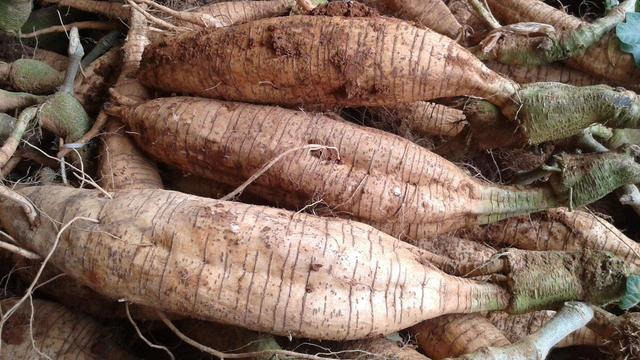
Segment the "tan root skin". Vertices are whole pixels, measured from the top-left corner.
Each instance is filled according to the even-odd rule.
[[[256,180],[247,190],[264,197],[274,204],[297,209],[320,200],[336,214],[365,221],[390,234],[416,238],[439,233],[469,225],[495,221],[505,217],[555,205],[545,191],[493,186],[475,179],[450,162],[407,140],[385,132],[331,119],[325,116],[273,107],[227,102],[199,98],[173,97],[153,100],[134,107],[116,107],[109,110],[125,121],[138,145],[155,159],[187,172],[236,186],[257,172],[262,166],[287,150],[311,144],[325,145],[336,149],[297,151],[283,158]]]
[[[155,164],[141,153],[125,133],[125,127],[116,119],[110,118],[105,127],[106,134],[101,142],[100,149],[101,154],[99,163],[100,185],[107,190],[137,189],[141,188],[154,189],[164,188]],[[121,95],[126,96],[135,101],[144,101],[150,96],[134,77],[138,69],[144,48],[149,43],[146,35],[148,27],[146,20],[141,13],[134,11],[131,16],[130,21],[131,30],[127,33],[127,41],[123,46],[123,63],[121,72],[114,87]]]
[[[31,309],[28,303],[23,304],[19,309],[6,323],[1,337],[2,345],[0,356],[4,359],[40,359],[41,356],[38,351],[53,359],[69,359],[92,360],[96,359],[115,360],[132,360],[136,358],[127,353],[115,343],[106,329],[89,317],[71,311],[55,303],[42,300],[33,299],[34,315],[33,327],[30,329],[30,321]],[[11,298],[0,301],[0,308],[6,312],[18,300]],[[33,336],[37,351],[30,337]]]
[[[584,211],[570,211],[565,208],[552,209],[529,217],[520,217],[509,219],[483,227],[480,231],[475,230],[468,233],[472,238],[490,243],[496,246],[510,246],[525,250],[537,250],[541,251],[554,250],[578,250],[587,249],[608,251],[636,266],[640,266],[640,245],[631,239],[606,220]]]
[[[458,38],[463,28],[448,8],[444,1],[440,0],[364,0],[363,2],[368,5],[377,8],[384,14],[395,17],[414,22],[420,26],[427,27],[437,32],[454,39]]]
[[[461,132],[467,124],[463,111],[434,103],[422,101],[413,103],[387,107],[369,108],[373,116],[385,122],[401,126],[405,126],[410,130],[417,135],[426,136],[434,135],[439,136],[454,136]]]
[[[473,352],[481,348],[493,346],[498,347],[511,344],[508,339],[492,324],[484,317],[478,314],[452,314],[442,316],[424,321],[419,324],[412,327],[409,331],[416,339],[421,351],[433,359],[437,360],[461,355]]]
[[[521,84],[540,82],[559,82],[576,86],[585,86],[596,85],[606,83],[606,80],[601,79],[560,64],[551,64],[535,66],[517,65],[507,65],[491,61],[486,64],[492,70],[504,75]]]
[[[84,216],[98,220],[97,224],[79,221],[64,233],[50,262],[70,276],[113,298],[120,298],[201,319],[239,325],[255,330],[277,334],[322,339],[354,339],[390,333],[410,326],[422,320],[443,314],[498,310],[508,307],[508,294],[499,286],[448,276],[422,260],[425,252],[360,223],[288,212],[276,209],[201,198],[164,190],[137,190],[116,192],[111,200],[95,191],[46,186],[20,189],[37,207],[61,224],[77,216]],[[39,253],[48,252],[57,231],[46,217],[35,231],[13,205],[1,203],[0,214],[3,228],[23,245]]]
[[[470,53],[450,39],[427,29],[421,29],[399,20],[380,17],[356,18],[300,15],[254,21],[246,24],[222,28],[204,30],[175,37],[147,47],[142,62],[139,78],[144,85],[164,90],[213,98],[220,98],[258,103],[361,106],[381,106],[462,95],[472,95],[485,98],[498,105],[509,103],[517,88],[516,84],[490,70]]]
[[[209,4],[194,9],[194,12],[206,14],[218,19],[225,26],[243,23],[259,19],[268,18],[287,15],[291,10],[295,0],[266,0],[264,1],[226,1]],[[178,23],[183,26],[190,26],[184,23]]]
[[[88,112],[94,113],[101,108],[104,97],[107,92],[107,88],[112,84],[115,77],[113,74],[117,71],[120,64],[120,48],[113,48],[93,62],[77,76],[74,86],[74,95]]]

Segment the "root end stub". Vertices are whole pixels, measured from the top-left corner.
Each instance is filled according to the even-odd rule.
[[[571,252],[555,251],[536,252],[511,249],[505,254],[509,268],[508,285],[512,296],[509,312],[515,314],[538,310],[559,308],[565,301],[577,300],[597,304],[604,304],[618,299],[624,295],[626,290],[626,280],[629,273],[629,267],[624,261],[606,252],[588,250]]]
[[[579,155],[563,154],[557,157],[562,169],[561,173],[555,173],[550,177],[550,182],[557,196],[570,207],[577,207],[589,204],[605,196],[616,189],[628,184],[634,184],[640,182],[640,165],[635,160],[633,156],[623,153],[607,152],[605,153],[595,153]]]
[[[519,131],[523,133],[529,144],[533,145],[548,141],[562,139],[576,134],[595,123],[601,123],[611,127],[620,128],[636,128],[640,123],[640,99],[635,93],[622,89],[617,89],[604,85],[599,85],[580,87],[558,83],[537,83],[524,86],[518,91],[517,98],[521,99],[518,103],[506,106],[502,109],[505,116],[509,119],[515,119],[519,125]]]

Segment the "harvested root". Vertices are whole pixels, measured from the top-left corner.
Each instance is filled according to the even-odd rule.
[[[293,152],[274,164],[246,190],[276,204],[299,209],[320,199],[333,212],[365,221],[386,232],[415,239],[470,225],[491,222],[510,216],[557,206],[554,196],[547,189],[502,187],[481,182],[471,177],[451,163],[407,140],[387,133],[322,116],[274,107],[225,102],[199,98],[174,97],[152,100],[133,107],[111,106],[106,110],[111,114],[120,117],[128,126],[138,145],[156,160],[190,173],[230,185],[237,186],[258,172],[263,166],[287,151],[315,144],[324,145],[333,149]]]
[[[114,74],[120,65],[120,48],[113,48],[86,67],[81,75],[75,79],[74,88],[74,96],[88,113],[95,114],[102,105],[104,99],[107,95],[107,89],[115,79]]]
[[[200,29],[207,26],[207,20],[201,20],[204,14],[207,17],[209,26],[218,27],[244,23],[259,19],[276,17],[287,15],[292,9],[294,2],[293,0],[267,0],[261,1],[242,0],[238,1],[229,1],[217,2],[202,6],[194,9],[190,12],[180,12],[182,16],[192,14],[195,20],[177,22],[177,25],[193,29]],[[151,1],[143,1],[150,5]]]
[[[443,0],[428,0],[424,1],[410,0],[365,0],[364,3],[375,8],[388,15],[414,22],[420,26],[427,27],[439,33],[454,39],[461,37],[462,27]]]
[[[434,135],[447,136],[454,136],[461,132],[466,124],[465,117],[462,111],[433,103],[421,101],[410,104],[405,104],[391,107],[373,108],[367,109],[372,112],[373,116],[385,122],[397,125],[405,126],[417,135],[426,136]]]
[[[100,319],[122,319],[126,317],[124,304],[114,299],[107,298],[88,287],[61,273],[56,267],[46,266],[39,278],[36,295],[43,295],[64,305],[71,310],[77,311]],[[40,255],[36,260],[20,254],[13,254],[6,251],[0,251],[0,260],[5,264],[11,264],[14,270],[12,274],[26,284],[31,284],[37,276],[41,263],[42,258]],[[154,310],[133,305],[131,309],[132,316],[137,319],[146,319],[158,320]]]
[[[553,319],[546,323],[535,333],[528,336],[515,344],[502,347],[489,347],[481,349],[479,351],[461,356],[455,359],[464,360],[528,359],[544,359],[553,347],[563,339],[574,331],[581,328],[589,322],[593,317],[593,312],[589,306],[583,303],[573,302],[567,302]]]
[[[478,241],[487,242],[497,247],[508,246],[526,250],[536,250],[540,251],[555,250],[574,250],[587,249],[608,251],[636,266],[640,266],[640,245],[625,235],[614,226],[604,219],[584,211],[569,211],[563,208],[553,209],[526,217],[517,217],[469,231],[467,235]]]
[[[488,263],[491,257],[495,255],[497,251],[479,242],[451,236],[441,236],[434,238],[423,238],[416,241],[408,241],[418,247],[433,253],[449,258],[458,263],[481,264]]]
[[[153,189],[162,189],[163,185],[156,166],[140,152],[125,133],[123,125],[116,119],[109,117],[102,111],[98,118],[106,121],[106,132],[100,147],[101,154],[98,171],[101,176],[100,185],[108,190],[117,190],[142,188]],[[137,102],[145,100],[150,96],[134,77],[137,72],[144,48],[149,42],[147,36],[148,24],[142,13],[134,12],[130,19],[130,29],[127,40],[123,47],[124,55],[122,69],[114,87],[119,92]],[[105,124],[95,124],[96,132],[105,125]]]
[[[245,24],[185,34],[150,45],[145,51],[141,64],[139,78],[144,85],[164,90],[207,97],[260,103],[320,105],[329,106],[386,106],[444,97],[471,95],[486,98],[498,105],[509,103],[517,88],[516,84],[494,73],[471,54],[451,40],[427,29],[421,29],[399,20],[378,17],[299,16],[259,20]],[[376,44],[376,39],[384,39],[383,43]],[[224,66],[232,61],[234,66]]]
[[[119,18],[124,20],[129,18],[130,14],[130,10],[124,7],[120,3],[109,1],[79,0],[44,0],[44,3],[53,4],[59,7],[66,7],[75,8],[86,12],[95,13],[114,18]]]
[[[576,86],[585,86],[596,85],[606,83],[606,81],[577,70],[558,64],[534,65],[530,66],[522,65],[509,65],[491,61],[486,63],[489,68],[499,73],[504,75],[521,84],[525,84],[539,82],[558,82]]]
[[[518,128],[527,144],[539,144],[546,141],[562,139],[579,133],[584,129],[595,123],[601,123],[611,127],[620,128],[633,128],[640,127],[640,97],[635,93],[622,89],[617,89],[603,85],[580,87],[557,83],[537,83],[524,86],[518,93],[521,103],[502,109],[508,118],[517,120]]]
[[[343,220],[291,213],[277,209],[199,198],[169,191],[141,190],[116,192],[111,200],[89,190],[42,186],[19,190],[55,221],[68,221],[67,217],[86,215],[98,216],[98,224],[80,223],[68,229],[50,261],[62,271],[108,296],[202,319],[238,325],[259,331],[320,339],[354,339],[393,332],[439,314],[504,309],[509,305],[509,294],[496,285],[471,281],[446,275],[424,260],[429,254],[362,224]],[[15,213],[15,207],[1,202],[0,219],[12,219],[1,224],[16,240],[39,253],[50,249],[54,224],[44,218],[41,226],[33,232],[22,217],[6,217],[7,212]],[[82,258],[70,255],[83,250],[89,243],[93,249]],[[451,301],[463,295],[474,301],[465,302]],[[209,254],[205,263],[201,262],[203,254]],[[148,258],[144,265],[137,259]],[[175,226],[180,226],[181,232],[174,232]],[[223,249],[223,256],[213,255]],[[107,254],[121,254],[115,258]]]
[[[33,94],[18,92],[13,92],[7,91],[0,89],[0,112],[6,112],[17,109],[20,109],[43,102],[47,99],[45,96],[31,95]]]
[[[431,358],[435,360],[458,356],[473,352],[485,347],[499,347],[511,344],[501,332],[483,316],[476,314],[453,314],[442,316],[424,321],[412,327],[409,331],[415,338],[421,351]]]
[[[0,31],[12,34],[18,34],[23,24],[27,21],[32,9],[32,0],[2,0],[0,3]]]
[[[103,139],[100,152],[101,152],[99,167],[100,180],[98,184],[108,191],[120,189],[158,189],[163,188],[162,182],[155,164],[147,159],[136,147],[125,133],[123,125],[117,121],[112,119],[105,128],[106,134]]]
[[[566,59],[583,54],[585,50],[597,43],[620,22],[624,21],[626,12],[633,11],[635,0],[627,0],[604,17],[598,19],[592,23],[585,23],[575,29],[557,32],[553,26],[547,24],[525,23],[518,23],[498,28],[489,33],[474,52],[481,60],[494,60],[506,64],[529,65],[538,65],[547,64]]]
[[[7,359],[38,359],[42,357],[58,359],[80,359],[131,360],[136,359],[119,346],[113,338],[112,332],[88,317],[72,312],[55,303],[38,299],[31,299],[32,304],[31,308],[25,304],[8,320],[1,337],[2,343],[0,350],[0,357]],[[5,311],[16,303],[17,299],[10,299],[0,300],[0,308]]]
[[[571,58],[566,61],[569,66],[598,77],[609,79],[623,86],[636,86],[640,78],[640,69],[636,66],[632,56],[621,51],[616,46],[612,47],[612,42],[618,42],[614,34],[609,34],[599,41],[597,45],[589,47],[582,55]],[[500,0],[487,0],[493,14],[500,20],[508,24],[523,22],[534,22],[550,24],[560,32],[571,31],[587,27],[589,24],[541,1],[515,0],[507,2]]]
[[[25,92],[37,95],[54,93],[63,82],[64,78],[64,74],[56,70],[45,63],[37,60],[25,59],[20,59],[10,63],[0,62],[0,84],[4,83],[17,91]]]
[[[624,185],[640,183],[640,166],[632,155],[624,153],[605,152],[607,153],[593,153],[581,155],[562,154],[556,158],[560,164],[562,177],[551,176],[550,182],[556,193],[563,203],[568,204],[570,209],[592,203]]]
[[[32,53],[33,60],[37,60],[47,64],[56,70],[61,71],[61,72],[66,70],[68,66],[68,58],[65,56],[54,52],[41,49],[30,49],[30,48],[25,50],[29,53]]]

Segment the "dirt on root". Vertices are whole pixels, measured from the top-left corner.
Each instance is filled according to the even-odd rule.
[[[356,17],[375,17],[380,16],[377,10],[373,9],[364,4],[354,1],[345,2],[341,1],[337,1],[333,2],[330,2],[324,5],[319,6],[313,9],[310,13],[310,15],[319,16],[333,16]]]
[[[302,55],[302,45],[299,38],[291,31],[287,29],[269,29],[271,32],[271,45],[277,56],[298,57]]]

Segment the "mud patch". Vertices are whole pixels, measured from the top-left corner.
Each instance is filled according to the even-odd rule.
[[[314,8],[310,13],[310,15],[319,16],[333,16],[356,17],[375,17],[380,16],[377,10],[371,8],[364,4],[354,1],[345,2],[341,1],[336,1]]]
[[[289,30],[281,29],[273,29],[271,32],[271,44],[273,49],[277,56],[296,57],[300,57],[302,54],[302,42],[297,38],[297,34]]]

